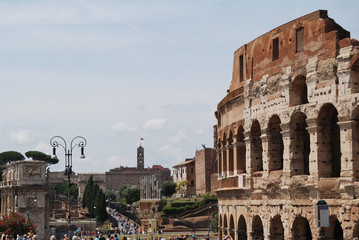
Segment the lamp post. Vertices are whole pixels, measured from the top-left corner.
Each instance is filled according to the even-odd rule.
[[[71,225],[71,221],[70,202],[70,192],[71,182],[70,180],[72,172],[72,152],[75,147],[81,147],[81,157],[79,158],[85,158],[84,151],[84,147],[86,146],[87,142],[85,138],[81,136],[77,136],[71,140],[71,142],[69,148],[67,148],[67,144],[64,138],[60,136],[55,136],[50,140],[50,144],[53,148],[53,153],[52,158],[57,158],[56,153],[56,148],[61,146],[64,150],[65,154],[65,173],[64,173],[68,178],[68,224]],[[60,143],[57,141],[60,140]]]

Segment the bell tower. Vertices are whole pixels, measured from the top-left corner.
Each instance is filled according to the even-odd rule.
[[[144,149],[141,145],[141,142],[140,145],[137,149],[137,169],[139,170],[143,170],[144,168]]]

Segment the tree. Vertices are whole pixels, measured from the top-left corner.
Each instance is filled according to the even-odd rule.
[[[1,162],[3,165],[11,162],[23,160],[26,158],[20,153],[15,151],[6,151],[1,153],[0,154],[0,158]]]
[[[107,219],[108,215],[107,216],[106,206],[105,195],[100,188],[96,197],[96,218],[97,222],[103,222]]]
[[[46,155],[45,153],[38,151],[29,151],[25,153],[25,155],[26,157],[31,158],[34,160],[44,161],[47,162],[48,165],[55,164],[56,164],[60,161],[59,160],[58,158],[53,158],[49,155]]]
[[[140,200],[140,190],[138,186],[134,185],[122,185],[119,191],[120,198],[125,198],[127,204],[131,204]]]
[[[113,191],[108,190],[104,192],[105,196],[105,199],[109,199],[111,201],[116,201],[117,197],[116,199],[116,193]]]
[[[68,194],[68,184],[67,182],[63,182],[63,183],[55,185],[51,187],[52,192],[56,192],[54,193],[59,194],[67,196]],[[70,188],[70,196],[71,196],[75,199],[79,198],[78,197],[78,187],[75,185],[71,185]]]
[[[88,180],[88,182],[85,188],[82,201],[82,205],[85,209],[86,206],[90,212],[91,210],[92,204],[91,194],[93,187],[93,179],[92,175],[91,175]]]
[[[175,190],[177,186],[176,183],[170,181],[167,181],[163,182],[161,186],[162,194],[167,197],[170,197],[177,191]]]
[[[211,218],[210,227],[211,231],[215,232],[216,234],[218,231],[218,213],[215,213],[212,219]]]

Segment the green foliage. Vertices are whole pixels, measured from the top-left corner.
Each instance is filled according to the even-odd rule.
[[[111,201],[116,201],[116,193],[113,191],[108,190],[104,192],[105,196],[105,198],[110,200]]]
[[[182,182],[181,180],[177,186],[176,186],[175,190],[178,192],[181,188],[182,187],[186,186],[188,181],[186,180],[182,180]]]
[[[190,209],[186,206],[176,207],[168,206],[166,206],[161,210],[166,214],[172,215],[170,214],[177,214],[188,210]]]
[[[21,153],[14,151],[8,151],[0,153],[0,160],[2,164],[6,164],[12,162],[22,160],[26,159],[25,158]]]
[[[140,190],[138,186],[134,185],[124,185],[120,188],[119,192],[120,198],[125,198],[127,204],[131,204],[140,200]]]
[[[21,235],[29,233],[30,231],[34,233],[35,233],[35,228],[31,220],[27,220],[23,217],[15,213],[11,213],[10,215],[3,218],[0,222],[0,230],[3,234],[11,236],[16,239],[16,235],[19,234]],[[9,239],[11,238],[10,236]]]
[[[119,198],[119,200],[118,201],[121,206],[125,206],[126,204],[126,199],[124,198]]]
[[[106,209],[106,205],[105,196],[102,191],[101,188],[98,192],[96,199],[97,205],[96,203],[96,208],[97,212],[96,217],[97,222],[103,222],[107,220],[108,215]]]
[[[211,218],[210,227],[211,231],[215,232],[216,234],[218,231],[218,213],[215,213],[212,219]]]
[[[87,208],[89,210],[91,217],[96,217],[96,221],[99,222],[104,222],[107,218],[108,217],[106,209],[106,197],[102,190],[100,189],[99,185],[93,183],[93,178],[94,177],[90,176],[87,185],[86,185],[82,199],[82,206]]]
[[[87,207],[90,211],[91,203],[91,194],[93,186],[93,179],[92,175],[91,175],[88,180],[88,182],[85,188],[82,200],[82,206],[83,208]]]
[[[169,197],[173,195],[176,191],[177,190],[175,190],[177,186],[176,183],[170,181],[166,181],[164,182],[163,182],[161,186],[162,194],[167,197]]]
[[[68,184],[67,182],[63,182],[63,183],[55,185],[51,187],[51,191],[57,193],[55,194],[59,194],[63,195],[68,196]],[[79,198],[78,197],[78,187],[75,185],[71,184],[70,189],[70,196],[71,196],[75,199]]]
[[[57,158],[52,159],[50,155],[46,155],[45,153],[38,151],[29,151],[25,153],[25,154],[27,158],[32,158],[34,160],[44,161],[48,163],[47,164],[51,165],[52,164],[57,164],[59,161],[59,159]]]

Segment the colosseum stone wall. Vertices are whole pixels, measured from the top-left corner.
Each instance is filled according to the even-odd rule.
[[[215,139],[218,156],[217,161],[219,187],[217,191],[219,199],[219,224],[220,238],[228,234],[234,239],[321,239],[320,229],[316,224],[316,205],[319,200],[325,200],[329,207],[331,226],[324,228],[325,239],[350,239],[359,238],[359,41],[350,38],[350,34],[327,15],[327,11],[319,10],[289,22],[268,32],[239,48],[234,54],[232,82],[227,94],[219,104],[216,113]]]

